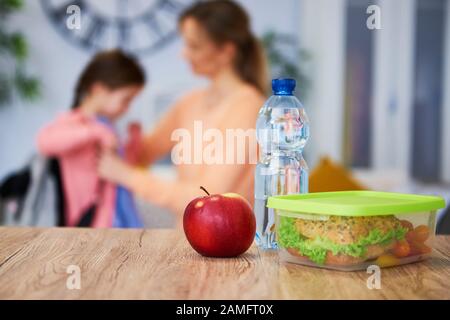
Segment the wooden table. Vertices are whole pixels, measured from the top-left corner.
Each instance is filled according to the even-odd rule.
[[[162,230],[72,229],[0,228],[0,299],[450,299],[450,237],[437,237],[434,242],[436,247],[430,260],[424,262],[393,268],[381,269],[381,289],[368,289],[367,280],[370,275],[365,272],[338,272],[281,263],[274,252],[261,252],[254,246],[242,257],[230,259],[203,258],[191,249],[182,232],[178,230]],[[69,265],[79,266],[81,273],[81,289],[67,289],[67,279],[73,275],[67,273]]]

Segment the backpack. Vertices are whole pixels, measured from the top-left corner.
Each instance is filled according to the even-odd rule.
[[[46,158],[40,155],[34,155],[28,163],[23,169],[8,176],[0,185],[0,225],[17,226],[26,226],[45,227],[60,226],[64,225],[64,200],[60,170],[58,160],[54,158]]]

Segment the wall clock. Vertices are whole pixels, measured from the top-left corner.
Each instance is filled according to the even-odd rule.
[[[76,0],[72,1],[64,0],[41,0],[42,7],[55,28],[61,33],[64,38],[76,45],[89,50],[99,50],[118,47],[126,51],[137,54],[150,53],[157,51],[174,39],[177,33],[177,19],[182,10],[195,1],[191,0]],[[67,13],[67,9],[71,4],[80,7],[80,29],[68,29],[67,20],[72,13]]]

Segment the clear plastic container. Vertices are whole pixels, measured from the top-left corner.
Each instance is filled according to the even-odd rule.
[[[366,191],[346,191],[338,192],[314,193],[269,197],[268,207],[275,209],[277,237],[280,260],[310,266],[347,271],[363,270],[372,265],[388,267],[424,260],[429,256],[432,250],[432,239],[435,235],[436,217],[436,210],[445,207],[445,201],[440,197]]]

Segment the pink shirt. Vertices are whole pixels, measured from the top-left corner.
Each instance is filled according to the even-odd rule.
[[[110,129],[76,110],[62,114],[53,122],[46,126],[38,133],[37,142],[39,152],[46,156],[59,158],[60,163],[66,204],[65,205],[66,210],[65,214],[67,226],[76,226],[79,221],[88,208],[97,202],[97,209],[92,226],[100,228],[112,226],[115,209],[115,186],[108,182],[101,183],[97,173],[97,156],[100,146],[110,146],[114,144],[116,139]]]

